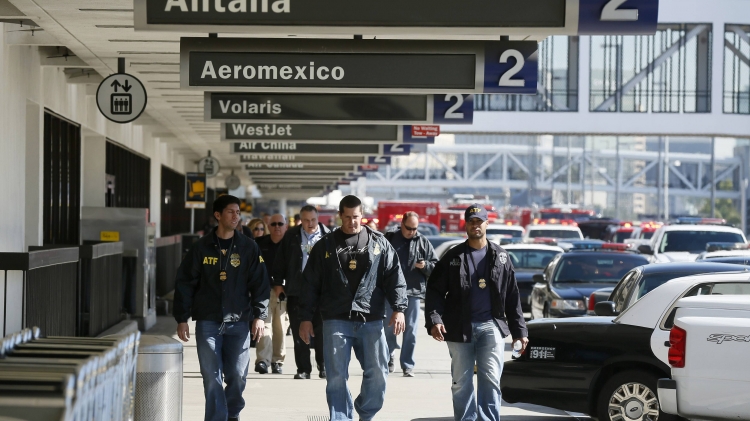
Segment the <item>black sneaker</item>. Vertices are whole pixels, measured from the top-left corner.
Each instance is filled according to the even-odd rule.
[[[395,369],[394,360],[393,356],[391,356],[389,361],[388,364],[388,371],[389,373],[393,373]]]
[[[255,364],[255,371],[258,373],[263,374],[267,374],[268,372],[268,367],[266,363],[262,361]]]
[[[283,374],[282,372],[282,368],[281,364],[277,363],[272,363],[271,365],[272,373],[275,374]]]
[[[294,379],[310,379],[310,375],[311,374],[302,372],[303,373],[297,373],[294,377]]]

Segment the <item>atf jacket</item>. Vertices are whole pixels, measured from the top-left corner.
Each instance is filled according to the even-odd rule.
[[[302,247],[302,225],[297,225],[286,232],[281,242],[272,271],[272,284],[275,286],[284,286],[284,291],[287,296],[294,296],[299,297],[303,295],[303,287],[304,283],[302,269],[303,256]],[[331,231],[322,224],[318,223],[321,234],[321,238]]]
[[[235,233],[232,249],[223,256],[218,245],[214,229],[207,235],[198,240],[191,248],[183,260],[177,272],[173,315],[178,323],[186,322],[191,316],[193,320],[201,320],[233,322],[267,318],[267,308],[269,303],[270,287],[268,275],[256,242],[241,234]],[[219,280],[219,273],[229,258],[226,266],[227,280],[223,282]],[[220,254],[222,262],[222,267],[218,266]]]
[[[403,267],[410,268],[404,275],[407,287],[407,295],[424,299],[425,297],[426,282],[433,270],[438,260],[435,255],[433,247],[427,238],[417,233],[411,241],[404,239],[410,246],[408,256],[408,261],[404,263]],[[399,236],[403,237],[399,231],[387,232],[384,236],[392,245],[394,241],[394,237]],[[414,266],[420,259],[424,260],[425,266],[422,270],[414,267]]]
[[[466,256],[468,241],[453,248],[438,262],[428,281],[425,301],[426,327],[429,333],[435,324],[443,324],[446,331],[444,335],[446,341],[467,343],[471,342],[471,282],[469,276],[468,260]],[[519,292],[511,260],[505,250],[493,242],[488,242],[487,261],[491,269],[491,275],[488,284],[490,288],[492,316],[505,337],[510,334],[514,338],[528,337],[528,333],[522,312]]]
[[[302,321],[312,321],[313,314],[316,310],[320,311],[323,319],[327,319],[343,314],[357,312],[375,315],[384,315],[386,295],[394,311],[404,312],[407,307],[406,285],[395,250],[383,235],[365,226],[369,236],[368,247],[369,261],[364,275],[355,294],[351,293],[347,279],[336,252],[336,243],[333,233],[329,233],[320,239],[312,249],[303,274],[305,285],[300,317]]]

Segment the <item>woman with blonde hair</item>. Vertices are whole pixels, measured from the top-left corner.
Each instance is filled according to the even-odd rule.
[[[263,220],[259,218],[256,218],[251,220],[248,224],[249,229],[252,231],[252,238],[255,239],[262,236],[266,235],[266,226]]]

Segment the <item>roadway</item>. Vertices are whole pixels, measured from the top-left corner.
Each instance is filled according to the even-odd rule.
[[[396,356],[396,372],[390,374],[384,407],[375,419],[385,421],[453,421],[452,412],[450,362],[446,344],[437,342],[428,336],[424,328],[420,328],[416,351],[415,378],[403,378],[398,365],[398,350]],[[311,380],[294,380],[292,376],[296,373],[292,340],[288,335],[286,344],[287,352],[282,375],[269,374],[261,375],[253,371],[255,351],[251,349],[251,362],[245,393],[246,407],[240,418],[245,420],[304,421],[329,421],[325,395],[325,382],[314,372]],[[191,339],[184,347],[183,421],[203,421],[204,407],[203,389],[194,339],[194,323],[191,321]],[[586,416],[533,405],[519,404],[512,405],[504,402],[501,413],[503,421],[587,421]],[[158,324],[146,334],[164,334],[175,338],[176,322],[170,317],[159,317]],[[363,372],[352,355],[349,386],[354,396],[358,393]],[[505,361],[510,360],[510,341],[508,338],[505,348]]]

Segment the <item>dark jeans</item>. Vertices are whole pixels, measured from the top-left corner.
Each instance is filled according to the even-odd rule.
[[[315,337],[311,339],[311,344],[309,345],[302,341],[299,332],[301,321],[299,314],[299,305],[300,301],[299,297],[291,296],[287,296],[287,310],[291,327],[294,344],[295,361],[298,373],[312,373],[312,367],[310,355],[312,346],[315,350],[315,358],[316,362],[320,367],[324,367],[323,335],[322,320],[320,313],[318,311],[314,316],[313,325]]]
[[[206,403],[204,421],[226,421],[228,417],[237,417],[246,404],[242,395],[245,388],[248,369],[249,357],[250,331],[248,322],[228,323],[224,324],[211,321],[196,321],[196,343],[200,369],[203,380]]]

